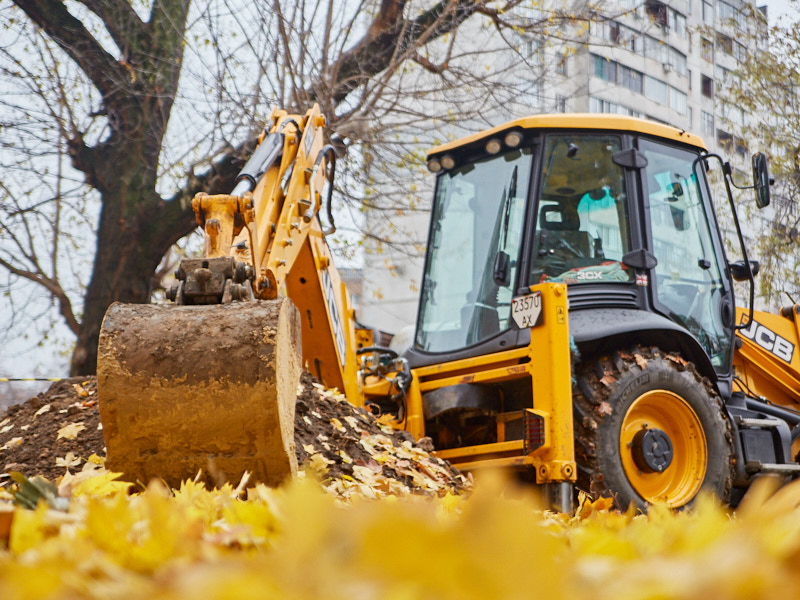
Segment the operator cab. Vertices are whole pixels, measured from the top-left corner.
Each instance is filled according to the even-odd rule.
[[[511,300],[541,282],[563,282],[569,286],[570,331],[582,350],[601,351],[604,344],[651,344],[681,352],[713,380],[730,380],[734,325],[734,303],[732,285],[714,214],[705,171],[705,148],[699,138],[673,128],[633,118],[604,115],[556,115],[525,118],[430,151],[429,167],[437,176],[415,343],[406,356],[413,367],[488,354],[529,344],[530,330],[517,328],[511,317]]]

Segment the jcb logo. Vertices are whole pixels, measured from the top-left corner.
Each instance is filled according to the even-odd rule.
[[[740,335],[754,342],[769,352],[788,363],[791,363],[795,346],[790,342],[757,321],[753,321],[748,328],[739,330]]]

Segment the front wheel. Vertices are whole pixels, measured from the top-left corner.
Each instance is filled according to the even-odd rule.
[[[661,503],[672,508],[679,508],[693,501],[701,489],[708,489],[724,500],[729,497],[733,475],[733,448],[730,424],[721,401],[708,380],[701,377],[692,365],[677,355],[650,348],[623,352],[584,363],[577,368],[578,388],[574,398],[576,418],[576,454],[579,470],[578,485],[593,495],[612,495],[618,507],[626,509],[631,503],[643,510],[648,504]]]

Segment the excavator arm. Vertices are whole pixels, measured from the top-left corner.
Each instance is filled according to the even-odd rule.
[[[101,332],[98,367],[98,395],[110,469],[124,472],[131,479],[143,482],[157,476],[174,486],[200,472],[212,484],[237,480],[247,470],[258,480],[273,484],[296,471],[293,434],[295,394],[301,368],[305,367],[328,386],[341,388],[350,398],[359,399],[355,323],[347,292],[333,264],[325,236],[334,230],[329,208],[335,164],[334,148],[325,145],[325,119],[317,105],[302,116],[274,110],[257,148],[244,167],[231,194],[216,195],[198,194],[191,204],[205,237],[203,257],[184,259],[176,273],[177,284],[167,292],[174,305],[129,305],[117,303],[108,309]],[[324,229],[318,215],[324,203],[328,205],[329,228]],[[368,344],[363,331],[358,339]]]

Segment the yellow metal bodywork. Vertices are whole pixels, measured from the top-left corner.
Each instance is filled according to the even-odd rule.
[[[231,246],[235,237],[240,234],[244,223],[253,222],[252,202],[250,197],[244,198],[224,194],[218,195],[210,195],[203,193],[198,193],[192,201],[192,207],[199,225],[203,227],[205,236],[204,257],[211,258],[230,256],[231,252]]]
[[[734,366],[738,378],[742,383],[737,384],[742,391],[767,398],[773,403],[800,410],[800,327],[800,304],[782,310],[780,315],[754,310],[755,325],[737,334],[741,344],[734,354]],[[747,323],[747,310],[737,308],[737,323]]]
[[[734,390],[765,398],[771,403],[786,407],[793,410],[800,410],[800,304],[781,309],[780,315],[754,310],[753,323],[745,330],[741,330],[736,334],[742,345],[735,351],[733,363],[736,374],[734,382]],[[737,323],[747,323],[748,311],[737,307]],[[792,443],[791,453],[794,458],[800,454],[800,437]]]
[[[570,351],[567,315],[567,289],[565,284],[547,283],[530,287],[542,294],[543,317],[540,324],[531,328],[531,340],[528,346],[502,352],[412,369],[412,381],[406,400],[406,418],[398,424],[418,438],[425,435],[423,394],[447,386],[468,383],[493,383],[529,377],[532,385],[531,409],[544,419],[545,439],[543,445],[525,455],[523,440],[505,440],[505,422],[523,417],[520,412],[500,414],[497,419],[498,442],[437,451],[437,455],[466,471],[486,466],[529,467],[535,468],[537,484],[561,481],[576,481],[572,403]],[[367,398],[387,394],[387,383],[374,381],[363,387]]]
[[[700,137],[677,128],[634,117],[604,114],[578,113],[576,114],[549,114],[529,116],[510,121],[499,126],[434,147],[428,153],[428,158],[493,138],[514,129],[543,129],[547,130],[572,129],[588,129],[630,132],[653,135],[661,138],[691,145],[701,149],[707,149]]]

